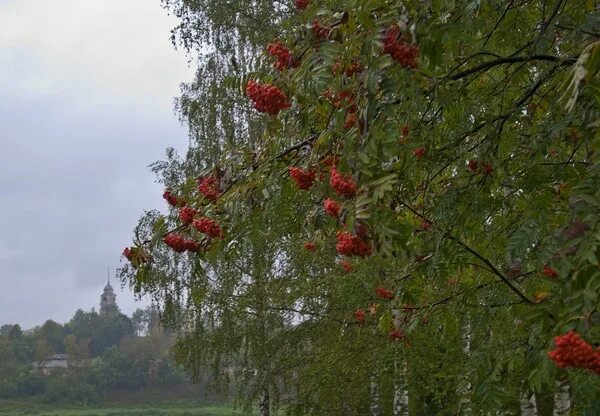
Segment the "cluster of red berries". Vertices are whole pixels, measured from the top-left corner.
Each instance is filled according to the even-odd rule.
[[[542,273],[546,276],[551,278],[555,278],[558,276],[558,272],[553,268],[547,265],[543,267]]]
[[[199,231],[206,234],[212,238],[219,238],[223,236],[223,232],[220,226],[216,220],[209,218],[203,217],[193,221],[193,226]]]
[[[351,263],[347,260],[346,259],[342,259],[339,264],[343,268],[344,272],[349,273],[353,271],[353,267]]]
[[[339,254],[347,256],[355,256],[364,257],[372,254],[372,248],[369,242],[357,235],[352,234],[348,232],[343,232],[341,231],[337,233],[337,240],[336,249]]]
[[[296,58],[291,54],[290,50],[283,45],[280,41],[275,41],[267,44],[267,52],[272,56],[276,57],[277,59],[274,65],[277,70],[282,71],[287,68],[297,68],[300,64],[300,60]]]
[[[409,135],[410,131],[410,127],[408,125],[404,125],[402,128],[402,136],[403,138],[407,138]]]
[[[339,203],[335,200],[330,198],[326,198],[324,202],[324,209],[327,215],[337,219],[340,216],[341,212],[341,207]]]
[[[356,74],[361,72],[364,68],[361,63],[357,60],[353,60],[350,66],[345,70],[345,74],[349,77],[351,77]]]
[[[213,176],[207,176],[199,180],[198,190],[205,198],[213,201],[217,199],[220,194],[219,181]]]
[[[364,324],[365,322],[366,314],[365,316],[365,311],[362,309],[358,309],[354,312],[354,316],[358,324]]]
[[[197,212],[196,210],[188,206],[184,206],[186,207],[181,208],[179,212],[179,217],[183,224],[190,224],[193,222],[195,215],[196,217]]]
[[[334,165],[330,171],[330,185],[338,195],[350,198],[354,196],[356,192],[356,184],[350,175],[344,175],[338,172],[336,167]]]
[[[361,72],[364,68],[360,62],[356,59],[354,59],[350,65],[351,66],[347,67],[344,71],[344,74],[349,78],[356,74]],[[336,61],[333,65],[332,68],[332,72],[335,76],[336,75],[341,71],[342,65],[340,61]]]
[[[246,89],[246,95],[252,100],[257,111],[270,114],[271,115],[277,115],[282,110],[290,107],[291,105],[286,95],[278,88],[270,84],[266,84],[262,85],[257,82],[249,80]]]
[[[304,245],[305,250],[309,251],[310,252],[315,252],[317,248],[315,243],[313,242],[305,242]]]
[[[316,176],[316,172],[313,170],[305,170],[299,167],[293,166],[288,169],[290,176],[300,190],[308,190],[313,184],[315,180]]]
[[[422,146],[419,146],[413,150],[413,155],[417,158],[422,158],[424,157],[426,153],[426,149]]]
[[[600,347],[595,349],[589,344],[576,332],[571,331],[566,334],[561,336],[556,336],[554,339],[556,348],[548,352],[548,356],[552,359],[557,367],[561,368],[565,368],[569,367],[586,369],[600,375]]]
[[[314,19],[312,23],[312,30],[317,39],[322,40],[327,39],[330,33],[330,28],[321,25],[317,19]]]
[[[347,112],[345,119],[344,125],[344,129],[348,130],[352,128],[356,123],[357,121],[357,117],[355,112]]]
[[[168,190],[164,190],[166,191],[163,194],[163,198],[166,200],[168,204],[175,207],[176,206],[180,207],[185,205],[185,201],[184,200],[179,198]]]
[[[337,75],[339,73],[342,66],[341,62],[338,59],[332,66],[331,70],[333,75]]]
[[[133,263],[134,267],[138,264],[146,262],[150,260],[150,256],[146,253],[141,248],[135,247],[125,247],[122,254],[128,260]]]
[[[295,0],[295,7],[299,10],[304,10],[308,5],[310,1],[311,0]]]
[[[468,163],[468,167],[469,171],[474,172],[472,173],[478,172],[479,168],[479,164],[478,161],[474,160],[469,160]]]
[[[175,252],[183,252],[185,251],[196,252],[200,249],[200,245],[196,242],[192,240],[189,240],[177,234],[170,233],[165,236],[164,240],[165,244],[172,248]]]
[[[325,95],[330,101],[335,108],[340,108],[347,105],[349,113],[353,113],[357,111],[355,103],[355,95],[352,91],[348,90],[343,90],[336,94],[332,93],[329,89],[325,92]]]
[[[330,169],[332,166],[336,166],[339,161],[339,158],[336,156],[332,155],[328,155],[321,162],[323,166],[328,166]]]
[[[389,333],[389,336],[392,341],[399,341],[404,339],[405,338],[405,334],[400,330],[396,328]]]
[[[414,44],[410,45],[405,42],[404,36],[400,34],[400,29],[398,25],[393,25],[388,30],[384,38],[384,52],[392,56],[392,58],[403,66],[409,68],[414,69],[418,67],[419,47]]]
[[[383,286],[378,286],[375,291],[378,296],[383,299],[387,300],[391,300],[395,297],[392,291]]]
[[[364,130],[364,123],[363,119],[357,117],[357,113],[352,111],[349,109],[347,112],[344,124],[344,128],[347,130],[351,129],[357,122],[358,120],[358,129],[361,134]]]
[[[470,172],[477,173],[483,171],[485,174],[490,175],[492,174],[494,169],[492,164],[485,163],[481,163],[481,166],[480,163],[476,160],[469,160],[467,165]]]

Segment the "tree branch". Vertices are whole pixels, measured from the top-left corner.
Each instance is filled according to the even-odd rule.
[[[449,75],[445,78],[452,80],[457,80],[468,76],[478,72],[487,70],[499,65],[516,63],[520,62],[539,61],[559,62],[563,65],[573,65],[578,59],[571,57],[563,58],[550,55],[541,55],[523,56],[514,56],[504,57],[483,63],[467,70],[458,73],[453,75]]]

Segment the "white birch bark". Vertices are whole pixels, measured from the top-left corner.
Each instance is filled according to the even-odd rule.
[[[408,384],[406,378],[407,371],[406,366],[406,361],[402,359],[402,364],[399,364],[398,360],[395,361],[394,386],[393,412],[393,416],[409,416],[409,399]]]
[[[460,415],[472,415],[472,405],[470,397],[472,386],[467,376],[465,376],[459,386],[460,406]],[[470,360],[471,352],[472,329],[469,315],[466,313],[465,319],[465,323],[463,326],[463,351],[468,362],[469,358]]]
[[[269,394],[268,387],[267,387],[263,389],[259,398],[259,412],[260,416],[269,416],[270,414],[270,398]]]
[[[524,392],[521,398],[520,402],[520,406],[521,416],[538,416],[538,412],[537,407],[535,393],[533,393],[530,397],[528,392]]]
[[[570,414],[571,405],[570,394],[570,386],[567,380],[563,380],[556,383],[557,390],[554,395],[554,403],[553,416],[566,416]]]
[[[370,406],[371,416],[381,416],[380,399],[380,388],[379,384],[376,379],[376,374],[371,376],[370,386],[371,402]]]
[[[407,363],[405,359],[396,358],[394,361],[394,393],[392,410],[393,412],[393,416],[409,416],[409,395],[407,377]],[[400,311],[397,309],[393,309],[392,313],[395,327],[398,328],[401,326],[401,320]]]

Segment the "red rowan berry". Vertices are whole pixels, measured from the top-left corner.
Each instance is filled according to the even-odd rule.
[[[351,263],[348,261],[344,259],[342,260],[339,263],[343,269],[346,273],[349,273],[353,271],[353,267]]]
[[[365,323],[365,311],[362,309],[358,309],[354,312],[354,316],[358,324],[363,324]]]
[[[360,237],[347,232],[341,232],[341,231],[337,233],[337,240],[336,249],[338,253],[347,256],[355,256],[364,257],[370,255],[372,251],[371,245],[367,241]]]
[[[408,136],[410,132],[410,129],[408,125],[404,125],[402,128],[402,134],[403,138],[409,137]]]
[[[217,179],[213,176],[207,176],[199,180],[198,190],[205,198],[213,201],[217,199],[220,194],[219,183]]]
[[[201,217],[192,223],[195,228],[202,233],[206,234],[212,238],[220,238],[223,236],[223,232],[220,226],[216,220],[209,218],[205,217]]]
[[[190,240],[185,240],[184,244],[186,252],[187,251],[193,252],[197,252],[200,250],[200,246],[196,241]]]
[[[426,153],[426,149],[422,146],[419,146],[413,150],[413,153],[416,158],[422,158],[424,157]]]
[[[395,297],[392,291],[383,286],[378,286],[376,289],[376,294],[381,298],[387,300],[391,300]]]
[[[185,205],[185,201],[181,199],[179,199],[176,195],[172,194],[169,190],[165,190],[163,194],[163,198],[168,202],[168,204],[175,207],[176,206],[180,207]]]
[[[474,160],[469,160],[468,163],[468,168],[470,172],[476,173],[479,169],[479,165],[478,161]]]
[[[275,41],[267,44],[267,52],[272,56],[278,58],[274,64],[275,68],[281,71],[287,68],[294,68],[300,65],[300,60],[296,58],[291,54],[290,50],[285,47],[280,41]]]
[[[315,252],[317,248],[315,243],[313,242],[305,242],[304,245],[305,250],[309,251],[310,252]]]
[[[286,95],[278,88],[270,84],[264,84],[262,85],[257,82],[249,80],[246,89],[246,95],[252,100],[257,111],[267,113],[271,115],[277,115],[282,110],[290,107],[290,103]]]
[[[414,69],[418,67],[419,47],[415,44],[410,45],[405,42],[404,36],[400,33],[400,29],[398,25],[392,25],[387,31],[384,38],[384,52],[388,54],[397,62],[407,68]]]
[[[330,28],[321,25],[317,19],[314,19],[312,23],[312,30],[315,36],[318,40],[323,40],[329,37],[330,32]]]
[[[329,198],[327,198],[324,202],[324,209],[327,215],[328,215],[334,218],[339,218],[341,211],[341,207],[339,203],[333,199]]]
[[[398,341],[404,339],[405,337],[404,333],[398,329],[393,329],[389,334],[390,339],[394,341]]]
[[[303,10],[307,8],[309,4],[310,0],[296,0],[294,1],[295,7],[299,10]]]
[[[357,116],[355,112],[347,112],[344,124],[344,129],[348,130],[350,129],[356,124],[357,120]]]
[[[165,244],[172,248],[174,251],[178,252],[182,252],[186,251],[186,239],[181,236],[176,234],[170,233],[164,237],[164,240]]]
[[[555,345],[555,349],[548,352],[548,356],[552,359],[557,367],[561,368],[565,368],[569,367],[586,369],[600,375],[600,348],[594,349],[590,344],[583,340],[579,334],[573,331],[571,331],[566,334],[561,336],[554,337]]]
[[[542,273],[546,276],[551,278],[555,278],[558,276],[558,272],[550,266],[547,265],[543,267]]]
[[[350,175],[343,175],[338,172],[336,167],[334,165],[330,171],[330,185],[335,191],[338,195],[348,197],[353,197],[356,192],[356,184]]]
[[[183,224],[190,224],[192,223],[197,212],[196,210],[188,206],[184,206],[186,207],[181,208],[179,212],[179,217]]]
[[[346,76],[351,77],[356,74],[361,72],[364,69],[361,63],[356,59],[354,59],[351,64],[345,71]]]
[[[293,166],[288,169],[290,176],[295,183],[298,188],[302,190],[308,190],[313,184],[315,180],[316,176],[316,171],[312,169],[310,170],[305,170],[298,167]]]

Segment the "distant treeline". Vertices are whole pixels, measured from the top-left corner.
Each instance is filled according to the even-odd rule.
[[[187,377],[183,370],[175,365],[169,354],[173,336],[158,325],[158,312],[152,307],[136,310],[131,318],[117,311],[99,314],[93,310],[89,312],[78,310],[69,322],[63,325],[48,319],[43,325],[25,331],[18,325],[7,324],[0,327],[0,399],[34,399],[52,402],[87,403],[100,403],[105,392],[117,389],[135,389],[147,386],[159,386],[176,385],[186,381]],[[48,366],[48,358],[59,353],[66,368]]]

